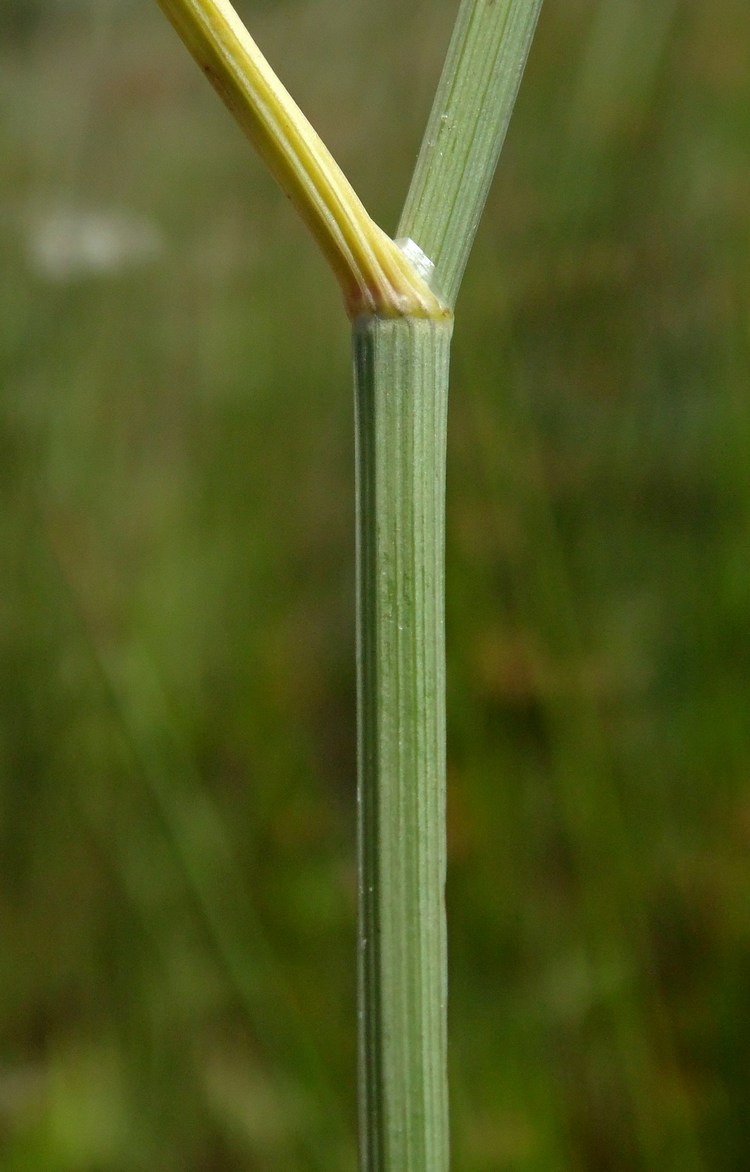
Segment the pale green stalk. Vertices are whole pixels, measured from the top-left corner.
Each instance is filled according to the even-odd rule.
[[[501,150],[543,0],[462,0],[433,106],[396,235],[415,241],[435,267],[434,284],[448,305],[453,307]]]
[[[395,244],[372,221],[316,134],[271,71],[226,0],[158,0],[217,90],[256,145],[310,227],[341,284],[353,325],[356,417],[359,812],[359,1044],[361,1172],[446,1172],[449,1163],[446,1018],[445,833],[444,533],[446,420],[452,309],[512,108],[542,0],[463,0],[431,118]]]
[[[357,446],[360,877],[360,1098],[361,1168],[370,1172],[446,1172],[449,1165],[447,1066],[447,968],[444,893],[445,870],[444,547],[446,419],[449,376],[450,323],[382,322],[369,318],[354,331]],[[453,306],[505,134],[542,0],[463,0],[397,236],[415,253],[448,306]]]
[[[448,1164],[446,925],[443,894],[445,878],[445,723],[444,582],[445,447],[451,322],[406,318],[383,321],[368,317],[354,323],[357,488],[359,804],[359,1050],[361,1169],[441,1172]]]

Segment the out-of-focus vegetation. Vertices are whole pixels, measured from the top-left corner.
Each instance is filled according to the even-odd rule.
[[[0,1167],[6,1172],[350,1170],[355,1164],[353,524],[348,332],[331,279],[284,202],[152,3],[6,1],[0,12],[0,362]],[[452,1119],[456,1172],[740,1169],[747,1166],[750,1087],[750,288],[750,9],[744,0],[547,0],[498,177],[457,312],[449,460],[448,567]],[[395,225],[454,13],[453,3],[245,0],[241,12],[383,226]]]

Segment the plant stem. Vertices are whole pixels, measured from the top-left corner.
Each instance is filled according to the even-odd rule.
[[[359,801],[359,1052],[361,1172],[447,1172],[449,1162],[446,1027],[445,825],[444,542],[446,420],[452,309],[509,119],[542,0],[463,0],[399,232],[400,248],[374,224],[319,138],[270,69],[227,0],[158,0],[203,70],[254,143],[312,231],[341,284],[353,324],[356,416]]]
[[[276,76],[228,0],[157,0],[198,64],[269,167],[314,236],[340,284],[349,316],[370,312],[385,316],[404,315],[427,316],[441,311],[439,301],[393,241],[375,224],[321,139]]]
[[[417,163],[396,236],[413,239],[435,266],[434,285],[449,306],[453,308],[508,126],[543,0],[462,0]]]
[[[444,896],[445,868],[444,491],[450,321],[388,320],[365,318],[354,326],[357,496],[359,801],[359,951],[361,1168],[373,1172],[445,1172],[449,1161],[446,1026],[447,978]]]
[[[447,950],[444,902],[445,864],[444,516],[446,425],[451,321],[380,321],[370,317],[354,324],[358,556],[359,884],[359,986],[360,1172],[447,1172],[449,1161],[447,1058]],[[463,0],[398,235],[431,273],[432,286],[453,306],[514,102],[542,0]]]

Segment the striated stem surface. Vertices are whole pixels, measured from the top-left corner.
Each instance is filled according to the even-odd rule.
[[[445,906],[445,711],[444,562],[445,463],[450,321],[360,318],[354,324],[357,492],[359,812],[359,1032],[361,1169],[374,1172],[445,1172],[449,1164],[446,1023],[447,995]]]
[[[435,285],[449,306],[453,307],[502,147],[543,0],[462,0],[397,235],[414,240],[435,265]]]

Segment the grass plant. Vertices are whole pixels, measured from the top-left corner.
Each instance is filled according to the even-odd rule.
[[[444,580],[445,461],[449,359],[455,299],[501,148],[542,0],[463,0],[395,243],[375,225],[315,131],[281,85],[227,0],[158,0],[194,57],[272,170],[312,232],[341,285],[353,329],[355,388],[357,506],[359,999],[360,1167],[371,1172],[440,1172],[449,1166],[447,1059],[447,965],[444,893],[446,863]]]
[[[0,1164],[8,1172],[108,1169],[347,1172],[356,1166],[354,777],[353,444],[345,318],[335,282],[155,4],[16,0],[19,18],[1,19],[0,354],[0,580]],[[584,0],[544,7],[524,88],[461,292],[453,341],[447,491],[448,885],[452,1166],[459,1172],[745,1167],[747,1162],[748,816],[748,711],[750,358],[746,178],[750,6]],[[455,1],[243,0],[241,11],[381,224],[395,226],[455,11]],[[135,215],[155,228],[162,249],[148,262],[51,272],[40,244],[62,218]]]

